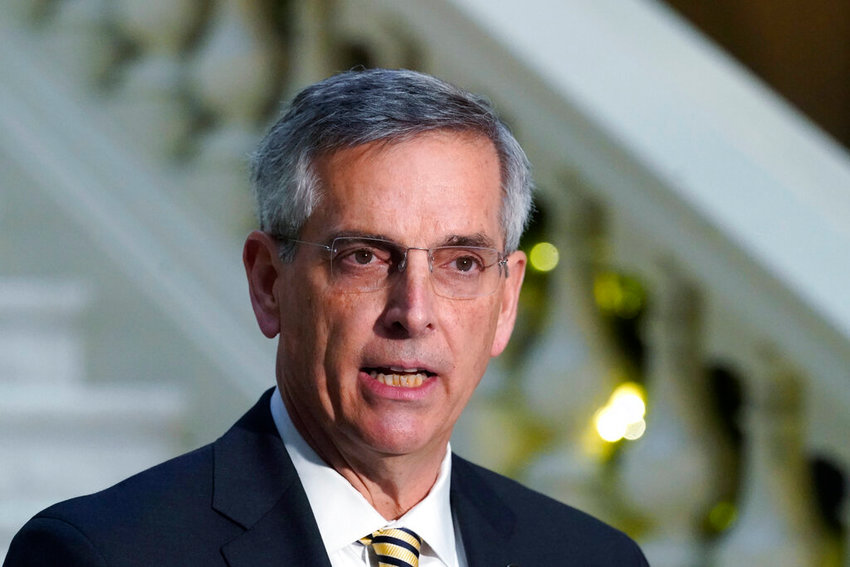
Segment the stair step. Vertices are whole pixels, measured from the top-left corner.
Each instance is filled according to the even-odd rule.
[[[73,384],[47,388],[43,385],[0,384],[0,472],[0,556],[4,555],[12,536],[31,516],[52,503],[105,488],[137,472],[172,457],[185,449],[182,428],[186,407],[182,393],[174,387],[148,384],[141,387],[112,383],[103,385]]]
[[[35,385],[16,383],[0,383],[0,427],[13,427],[20,424],[43,427],[69,422],[84,425],[96,425],[115,421],[114,425],[131,429],[141,426],[162,427],[163,421],[168,422],[178,418],[185,407],[179,390],[169,385],[146,384],[142,385],[128,385],[117,383],[98,385],[87,384]]]

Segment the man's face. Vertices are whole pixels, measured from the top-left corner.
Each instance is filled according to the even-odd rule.
[[[389,288],[369,292],[341,293],[331,285],[328,252],[318,247],[299,244],[293,263],[277,263],[278,275],[273,287],[279,326],[278,383],[294,422],[313,446],[329,443],[348,459],[369,459],[373,455],[396,455],[443,451],[454,424],[485,371],[489,358],[503,351],[512,329],[526,259],[520,251],[510,256],[508,278],[501,277],[496,293],[471,299],[449,299],[434,294],[425,251],[409,251],[407,269],[395,275]],[[502,251],[504,244],[499,218],[501,199],[499,160],[491,142],[484,137],[436,131],[396,144],[373,143],[337,152],[318,162],[322,193],[320,204],[302,229],[300,240],[329,244],[336,235],[376,235],[408,247],[430,248],[469,239]],[[374,375],[417,374],[425,380],[417,387],[387,385]]]

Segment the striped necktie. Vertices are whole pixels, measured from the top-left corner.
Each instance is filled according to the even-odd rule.
[[[387,528],[376,531],[360,540],[364,545],[372,547],[378,560],[379,567],[419,567],[419,557],[422,540],[415,532],[406,528]]]

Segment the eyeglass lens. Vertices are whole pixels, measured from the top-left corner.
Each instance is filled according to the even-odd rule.
[[[446,246],[429,249],[406,248],[387,240],[352,237],[339,237],[334,240],[331,247],[331,269],[334,285],[342,292],[360,292],[378,290],[390,285],[393,275],[403,272],[407,266],[408,255],[412,252],[419,251],[428,253],[429,267],[435,292],[442,296],[453,298],[471,298],[489,294],[495,291],[501,274],[501,254],[495,249],[466,246]]]

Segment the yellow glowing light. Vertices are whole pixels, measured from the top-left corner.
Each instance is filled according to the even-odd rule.
[[[623,292],[615,274],[601,274],[595,279],[593,291],[596,301],[600,308],[606,311],[612,312],[616,311],[618,305],[622,302]]]
[[[642,310],[644,303],[644,298],[641,286],[633,279],[614,272],[605,272],[597,275],[594,281],[593,291],[596,302],[600,309],[623,318],[633,318]]]
[[[646,430],[646,423],[644,419],[639,420],[628,424],[625,431],[623,437],[628,440],[634,441],[642,437]]]
[[[529,261],[532,267],[541,272],[547,272],[552,270],[558,265],[559,259],[559,254],[558,250],[553,244],[546,242],[540,242],[533,247],[529,254]]]
[[[627,382],[617,387],[611,396],[609,403],[622,417],[628,424],[640,422],[646,414],[646,408],[643,389],[637,384],[632,382]]]
[[[717,532],[721,532],[726,530],[734,524],[737,518],[737,510],[734,504],[729,502],[718,502],[709,513],[708,520],[710,527]]]
[[[612,443],[622,439],[626,431],[625,425],[618,414],[610,407],[606,406],[597,412],[595,420],[596,429],[601,438],[606,441]]]
[[[630,440],[637,440],[646,432],[646,423],[644,419],[646,412],[645,393],[641,385],[631,382],[626,382],[617,387],[610,397],[607,404],[596,413],[594,420],[597,432],[602,439],[612,443],[624,438]]]

